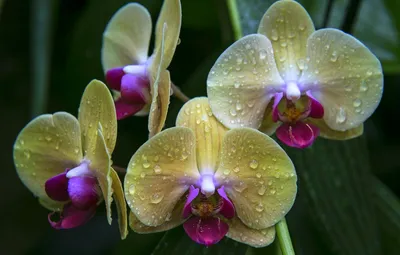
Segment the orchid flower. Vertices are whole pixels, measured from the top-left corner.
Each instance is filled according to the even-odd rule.
[[[282,0],[276,2],[267,10],[262,19],[257,34],[245,36],[230,46],[218,59],[209,74],[207,82],[210,106],[217,119],[229,128],[244,127],[258,128],[263,132],[270,135],[276,132],[277,137],[285,144],[293,147],[302,148],[310,146],[319,134],[325,138],[343,140],[359,136],[363,133],[363,122],[370,117],[379,104],[383,90],[383,76],[380,62],[362,43],[350,35],[336,29],[329,28],[315,31],[312,21],[305,9],[295,1]]]
[[[293,205],[297,189],[296,183],[297,179],[294,167],[288,156],[273,139],[255,129],[245,128],[238,128],[229,131],[213,117],[207,97],[192,99],[183,106],[178,115],[175,127],[167,129],[148,140],[133,156],[128,166],[124,184],[126,200],[130,208],[130,227],[138,233],[147,233],[164,231],[182,224],[189,237],[196,242],[207,246],[217,243],[225,236],[252,246],[259,247],[266,246],[274,240],[275,234],[274,225],[284,217]]]
[[[127,223],[126,206],[123,194],[122,185],[115,170],[111,166],[111,155],[115,146],[117,135],[117,123],[113,99],[107,87],[99,81],[94,80],[86,88],[80,104],[78,119],[66,112],[58,112],[54,114],[44,114],[32,120],[19,134],[14,145],[14,161],[17,172],[20,178],[25,185],[34,195],[38,197],[41,204],[53,212],[49,214],[48,219],[52,227],[56,229],[68,229],[80,226],[88,221],[95,214],[97,206],[104,200],[106,207],[108,221],[111,225],[111,203],[113,195],[117,206],[121,239],[125,238],[127,234]],[[60,213],[59,220],[53,221],[55,211]]]
[[[159,132],[164,126],[169,104],[171,87],[170,74],[166,69],[169,65],[173,57],[178,42],[181,24],[181,6],[179,0],[165,0],[155,30],[155,47],[152,55],[148,58],[148,51],[152,27],[151,17],[147,9],[137,3],[129,3],[116,12],[109,22],[103,35],[102,64],[108,86],[114,91],[116,112],[118,120],[134,115],[140,116],[149,115],[149,124],[150,137]]]

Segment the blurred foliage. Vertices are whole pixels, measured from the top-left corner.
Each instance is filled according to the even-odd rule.
[[[385,73],[385,92],[380,106],[371,119],[367,121],[363,137],[344,142],[327,141],[319,138],[312,148],[302,151],[287,149],[299,173],[299,192],[295,205],[287,216],[296,254],[350,254],[354,255],[373,254],[398,254],[400,229],[399,178],[400,163],[397,159],[400,151],[400,140],[397,127],[393,122],[394,116],[400,116],[397,96],[400,92],[398,71],[400,55],[399,45],[400,17],[396,14],[400,6],[397,0],[363,0],[352,27],[354,35],[368,46],[382,61]],[[1,149],[1,160],[4,174],[0,180],[2,198],[0,254],[223,254],[281,254],[275,245],[260,249],[249,249],[244,245],[225,239],[220,244],[209,248],[201,247],[189,240],[180,227],[166,233],[139,235],[131,231],[126,241],[120,241],[116,221],[109,227],[106,221],[104,210],[99,209],[97,215],[84,227],[67,231],[54,231],[47,223],[47,213],[19,180],[12,163],[11,147],[17,134],[30,119],[33,74],[29,36],[37,31],[30,30],[30,13],[41,15],[40,11],[32,12],[32,4],[22,0],[7,0],[3,6],[0,18],[0,66],[0,82],[3,86],[0,96],[0,108],[3,125]],[[49,26],[53,46],[49,49],[51,57],[48,98],[46,112],[65,111],[76,114],[83,88],[94,78],[104,80],[100,59],[102,32],[112,14],[127,1],[121,0],[53,0],[59,6],[55,9],[53,24]],[[222,0],[182,0],[183,22],[180,44],[170,68],[172,79],[190,97],[206,95],[206,80],[209,70],[223,50],[234,41],[226,3]],[[120,122],[117,145],[113,158],[115,164],[125,166],[134,152],[147,139],[147,118],[130,118]],[[255,33],[260,19],[273,0],[237,0],[244,34]],[[301,2],[310,13],[317,27],[321,27],[324,22],[328,0],[302,0]],[[350,0],[335,0],[327,23],[329,27],[341,27]],[[138,0],[150,11],[154,23],[161,6],[162,0]],[[166,126],[173,126],[182,103],[172,98]]]

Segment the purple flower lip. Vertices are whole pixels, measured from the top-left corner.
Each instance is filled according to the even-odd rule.
[[[114,90],[119,91],[121,96],[115,102],[116,111],[118,120],[131,116],[143,109],[145,105],[149,102],[151,98],[150,93],[150,82],[148,77],[146,73],[145,65],[139,65],[137,66],[131,66],[119,67],[111,69],[106,72],[106,80],[109,88]]]
[[[280,121],[284,123],[276,129],[276,136],[284,143],[289,146],[302,149],[311,146],[319,134],[319,128],[311,124],[302,122],[308,118],[316,118],[314,119],[322,118],[324,114],[324,108],[312,95],[308,90],[306,96],[308,101],[308,105],[304,111],[300,112],[298,108],[296,108],[296,103],[286,98],[286,104],[284,112],[281,113],[277,107],[283,98],[284,94],[280,93],[275,94],[273,106],[272,118],[274,122]]]
[[[228,223],[224,222],[223,218],[229,219],[234,217],[235,213],[234,205],[229,199],[224,191],[224,187],[220,187],[217,191],[218,195],[214,195],[208,197],[200,192],[199,188],[191,186],[187,198],[182,214],[183,218],[191,217],[183,224],[185,231],[192,240],[203,245],[209,246],[219,242],[225,236],[229,229]]]
[[[65,229],[77,227],[87,222],[95,213],[100,193],[97,179],[89,174],[90,170],[87,162],[84,162],[76,168],[69,170],[67,169],[65,172],[52,177],[46,181],[45,186],[46,194],[53,200],[61,202],[66,202],[60,215],[60,219],[58,221],[54,221],[51,219],[54,213],[50,213],[48,217],[50,224],[57,229]]]

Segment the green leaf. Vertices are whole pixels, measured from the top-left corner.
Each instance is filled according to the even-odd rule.
[[[365,0],[363,1],[353,28],[353,33],[356,38],[366,44],[371,50],[381,60],[385,73],[400,73],[400,51],[398,45],[399,38],[400,20],[397,10],[399,5],[398,1]],[[265,12],[275,1],[271,0],[236,0],[239,12],[243,35],[251,34],[256,32],[261,18]],[[302,4],[309,13],[313,20],[316,27],[320,27],[325,17],[324,16],[328,1],[310,0],[301,0],[297,2]],[[349,1],[338,0],[334,2],[328,23],[328,27],[340,28],[343,21],[347,6]]]
[[[170,230],[166,233],[152,253],[154,255],[166,255],[170,254],[191,255],[223,255],[227,254],[234,255],[245,255],[247,250],[248,246],[237,242],[232,240],[228,238],[225,238],[218,243],[212,246],[208,247],[198,244],[190,239],[184,231],[182,227],[177,227],[177,228]]]
[[[398,198],[388,187],[379,180],[373,176],[372,181],[374,189],[374,199],[376,211],[379,218],[379,226],[381,231],[382,237],[382,245],[384,254],[389,255],[394,255],[399,253],[400,247],[400,202]]]
[[[300,196],[304,196],[308,204],[308,213],[312,215],[314,223],[320,232],[322,237],[334,254],[352,254],[376,255],[381,254],[379,238],[379,231],[375,219],[371,189],[370,172],[366,142],[364,136],[344,142],[327,140],[320,138],[315,142],[311,148],[302,150],[284,147],[295,164],[299,179]]]

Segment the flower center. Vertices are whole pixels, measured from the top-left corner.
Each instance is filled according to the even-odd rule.
[[[215,196],[207,197],[201,193],[196,200],[192,202],[191,206],[192,212],[195,215],[201,217],[209,217],[219,213],[221,207],[222,201],[220,198],[216,198]]]

